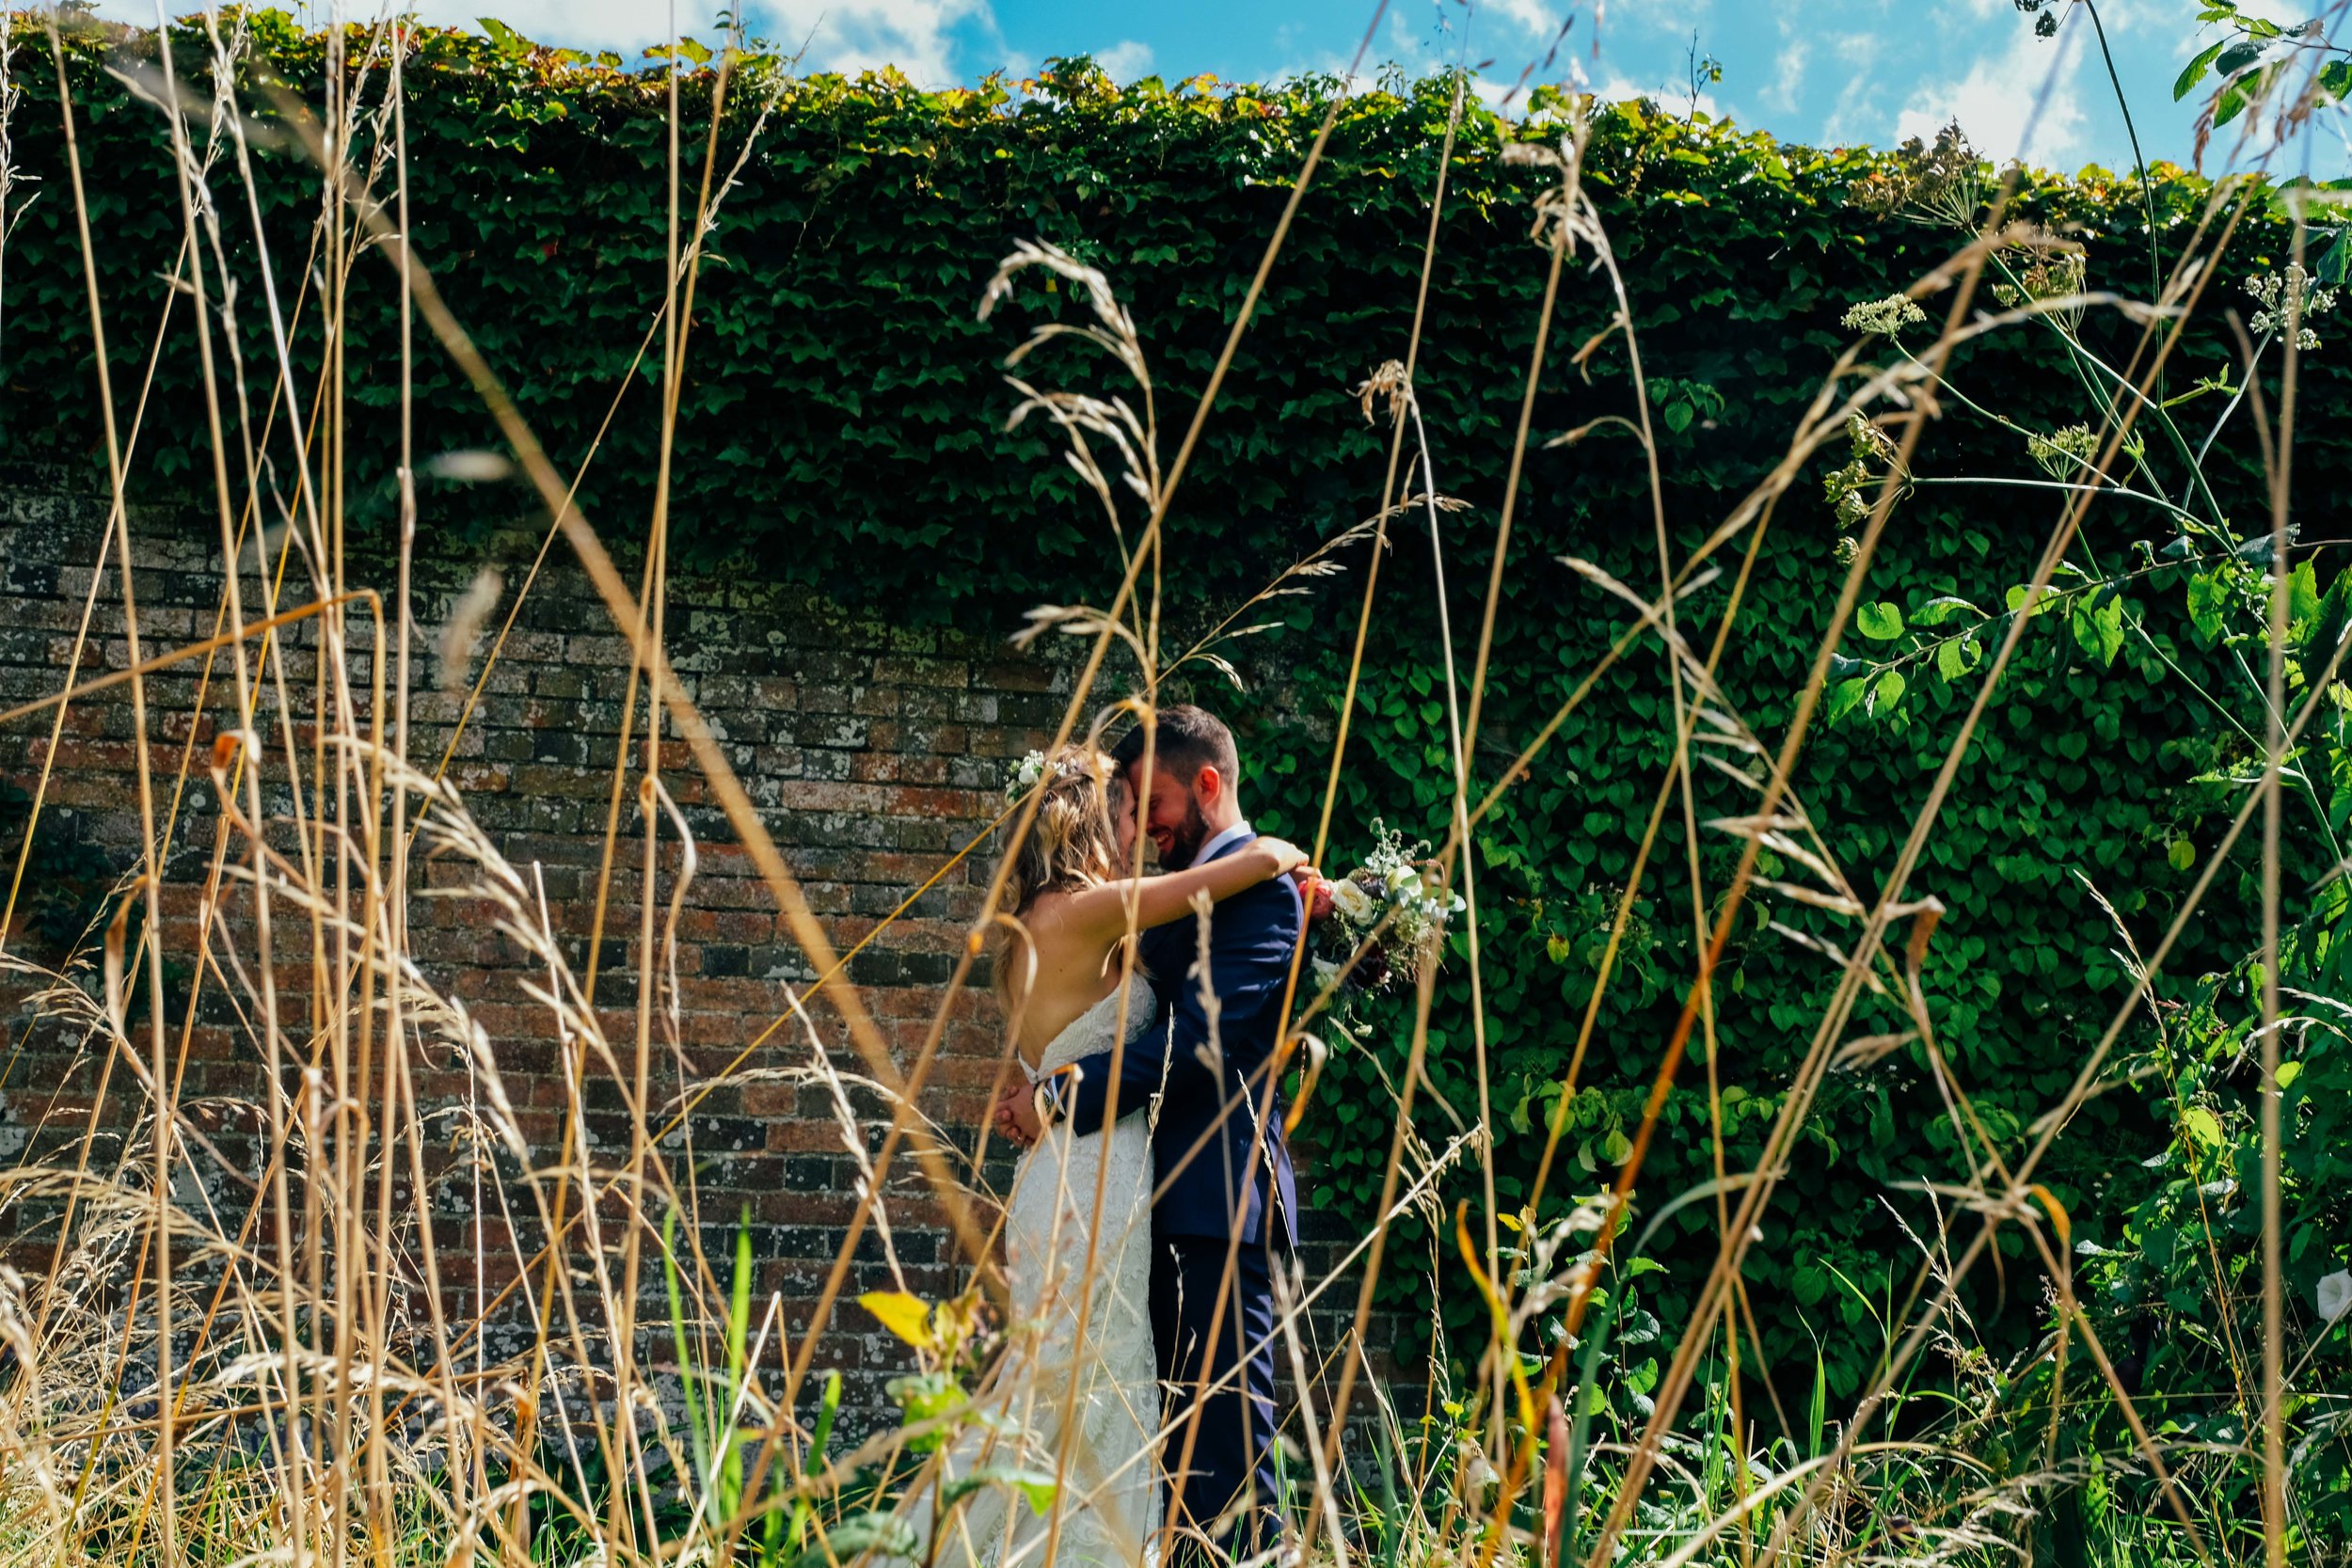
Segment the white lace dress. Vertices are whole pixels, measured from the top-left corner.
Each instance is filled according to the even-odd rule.
[[[980,1469],[1014,1468],[1061,1479],[1055,1500],[1044,1517],[1005,1484],[983,1484],[955,1514],[933,1560],[943,1567],[1039,1568],[1044,1563],[1054,1511],[1061,1516],[1051,1560],[1058,1568],[1154,1565],[1162,1513],[1152,1439],[1160,1421],[1157,1367],[1149,1315],[1151,1199],[1154,1180],[1150,1115],[1140,1107],[1096,1134],[1077,1136],[1058,1124],[1021,1158],[1008,1212],[1006,1246],[1011,1305],[1010,1349],[983,1410],[1009,1419],[1002,1432],[977,1421],[960,1437],[946,1462],[946,1475],[962,1479]],[[1111,1048],[1120,1028],[1120,993],[1116,989],[1050,1042],[1030,1080]],[[1151,988],[1138,976],[1128,994],[1126,1022],[1131,1049],[1151,1024],[1156,1007]],[[1073,1414],[1073,1432],[1063,1439],[1064,1411]],[[1077,1403],[1068,1405],[1074,1375]]]

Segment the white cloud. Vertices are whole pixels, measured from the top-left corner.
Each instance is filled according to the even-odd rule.
[[[1112,78],[1122,85],[1131,83],[1151,74],[1154,60],[1154,52],[1150,44],[1136,40],[1124,40],[1097,52],[1094,56],[1097,64]]]
[[[1758,95],[1764,106],[1785,113],[1795,111],[1811,55],[1811,45],[1809,40],[1798,38],[1784,45],[1774,60],[1774,81]]]
[[[1599,100],[1611,103],[1647,98],[1670,113],[1679,116],[1694,110],[1710,118],[1720,118],[1724,111],[1715,95],[1703,89],[1693,98],[1687,78],[1681,81],[1666,80],[1645,86],[1623,74],[1613,72],[1590,89]]]
[[[1358,45],[1364,35],[1351,30],[1343,39],[1327,29],[1310,29],[1295,22],[1279,24],[1274,35],[1274,50],[1284,63],[1273,69],[1248,73],[1251,79],[1268,81],[1313,74],[1335,77],[1359,89],[1369,86],[1384,67],[1394,65],[1413,78],[1428,78],[1463,60],[1460,23],[1439,10],[1436,25],[1429,24],[1429,13],[1423,7],[1391,4],[1382,14],[1381,24],[1358,60]]]
[[[1385,34],[1376,37],[1363,62],[1368,71],[1387,63],[1400,64],[1418,76],[1438,69],[1440,56],[1434,32],[1421,8],[1392,5],[1388,11]],[[1351,59],[1355,53],[1351,37],[1346,53]],[[1444,52],[1450,59],[1452,49]]]
[[[1524,41],[1548,45],[1559,32],[1563,22],[1569,14],[1567,8],[1549,0],[1493,0],[1483,14],[1509,24],[1524,36]]]
[[[1605,11],[1601,30],[1604,54],[1620,28],[1634,36],[1652,36],[1687,41],[1694,30],[1704,32],[1712,16],[1713,0],[1647,0],[1643,4]]]
[[[1845,84],[1822,123],[1819,137],[1823,146],[1846,146],[1871,138],[1884,124],[1876,110],[1883,80],[1878,65],[1880,50],[1875,35],[1858,32],[1840,38],[1836,51],[1838,63],[1844,70]]]
[[[1917,88],[1898,116],[1894,135],[1897,140],[1916,136],[1931,140],[1942,125],[1956,119],[1979,151],[1999,162],[2019,156],[2031,163],[2058,165],[2079,153],[2087,117],[2075,86],[2083,53],[2074,36],[2084,29],[2069,24],[2055,43],[2036,38],[2029,27],[2011,27],[2004,42],[1976,58],[1963,76]]]
[[[849,5],[819,0],[782,0],[781,4],[759,7],[755,14],[766,32],[781,42],[808,38],[811,44],[803,69],[850,72],[894,64],[919,87],[934,88],[955,86],[991,68],[1009,64],[987,0],[857,0]],[[979,62],[970,58],[954,33],[968,30],[980,34]]]

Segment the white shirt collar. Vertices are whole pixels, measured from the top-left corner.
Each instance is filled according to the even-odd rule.
[[[1189,863],[1196,866],[1205,864],[1216,859],[1220,851],[1229,845],[1254,836],[1250,824],[1244,818],[1216,834],[1204,843]]]

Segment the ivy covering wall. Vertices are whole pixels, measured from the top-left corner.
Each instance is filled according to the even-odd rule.
[[[1008,434],[1001,356],[1066,300],[1026,283],[994,321],[975,319],[982,285],[1014,241],[1051,240],[1104,271],[1138,321],[1172,453],[1334,87],[1113,85],[1074,63],[1028,87],[926,94],[891,80],[734,78],[717,141],[723,175],[772,92],[768,121],[720,212],[699,286],[677,439],[673,548],[701,562],[791,580],[905,623],[1012,629],[1028,606],[1106,595],[1120,562],[1100,514],[1035,422]],[[2063,1093],[2127,983],[2103,896],[2139,941],[2160,931],[2235,794],[2207,782],[2236,742],[2215,704],[2228,654],[2201,645],[2176,594],[2136,597],[2128,628],[2056,614],[2032,628],[1971,752],[1914,888],[1949,906],[1925,974],[1944,1046],[1994,1136],[2010,1140]],[[1626,103],[1601,113],[1587,167],[1627,275],[1661,434],[1670,534],[1688,551],[1772,466],[1850,333],[1839,318],[1944,261],[1959,238],[1856,194],[1892,163]],[[405,67],[416,247],[561,467],[581,464],[662,297],[667,132],[664,81],[523,45],[429,33]],[[1360,414],[1353,387],[1406,347],[1451,87],[1392,79],[1347,103],[1168,520],[1171,623],[1199,626],[1378,503],[1387,433]],[[1522,1199],[1613,907],[1672,748],[1672,704],[1654,643],[1609,675],[1477,838],[1499,1198]],[[1544,370],[1474,770],[1483,787],[1608,647],[1627,611],[1557,561],[1581,555],[1636,586],[1657,577],[1645,466],[1632,440],[1545,441],[1633,403],[1622,344],[1570,361],[1613,309],[1604,277],[1569,266]],[[1771,1355],[1809,1377],[1818,1322],[1839,1393],[1869,1370],[1867,1310],[1916,1260],[1896,1217],[1931,1224],[1912,1182],[1960,1180],[1966,1165],[1916,1046],[1832,1081],[1749,1270]],[[1457,137],[1418,366],[1438,489],[1470,504],[1441,521],[1458,656],[1468,665],[1546,267],[1527,230],[1546,170],[1504,163],[1500,147],[1557,122],[1508,123],[1472,103]],[[0,442],[11,456],[102,467],[83,284],[46,58],[21,48],[20,161],[42,182],[7,248]],[[1440,837],[1450,787],[1429,538],[1406,517],[1385,568],[1331,859],[1343,868],[1375,821]],[[105,71],[107,43],[87,37],[69,48],[119,388],[136,388],[182,230],[161,119]],[[1976,687],[1920,662],[1817,731],[1798,768],[1799,797],[1858,887],[1881,879]],[[1554,1206],[1606,1183],[1696,963],[1680,813],[1670,810],[1577,1097]],[[1244,730],[1259,825],[1311,834],[1361,582],[1362,552],[1249,647],[1263,682],[1239,694],[1196,687]],[[1719,992],[1717,1076],[1732,1168],[1752,1163],[1837,969],[1760,922],[1835,935],[1815,914],[1776,902],[1740,933]],[[1810,481],[1779,507],[1724,665],[1724,686],[1758,734],[1778,740],[1842,579],[1841,522]],[[2025,578],[2061,505],[2055,493],[1925,486],[1900,502],[1864,597],[1907,615],[1951,594],[1988,604]],[[2208,186],[2166,165],[2151,178],[2029,179],[2020,212],[2084,246],[2090,287],[2144,291],[2153,246],[2168,261],[2194,226]],[[346,478],[356,524],[381,529],[393,494],[396,293],[391,268],[362,255],[350,292]],[[1370,1038],[1341,1053],[1311,1119],[1321,1203],[1370,1211],[1407,1021],[1375,1009]],[[2091,1101],[2044,1171],[2080,1237],[2111,1242],[2171,1132],[2138,1088]],[[2085,419],[2084,385],[2046,337],[2020,330],[1962,352],[1971,394],[2035,431]],[[166,341],[131,482],[143,498],[210,484],[193,335]],[[659,397],[644,363],[580,491],[583,510],[624,552],[650,511]],[[1919,474],[2042,478],[2025,439],[1951,404],[1920,447]],[[2297,494],[2333,495],[2352,452],[2336,356],[2305,360]],[[256,166],[281,290],[303,281],[316,177],[290,149],[262,147]],[[212,172],[256,409],[271,360],[242,190],[226,157]],[[1706,1063],[1690,1064],[1642,1184],[1662,1197],[1711,1176]],[[526,494],[424,479],[424,547],[454,553],[532,511]],[[2226,875],[2172,969],[2185,979],[2224,967],[2255,942],[2250,860]],[[420,451],[489,445],[489,421],[446,361],[421,350],[416,381]],[[1454,960],[1432,1026],[1431,1080],[1457,1114],[1475,1108],[1466,964]],[[1644,1290],[1669,1321],[1713,1257],[1715,1214],[1705,1203],[1683,1213]],[[264,20],[251,68],[315,99],[323,42]],[[2119,562],[2177,532],[2162,516],[2103,503],[2089,515],[2088,554]],[[2175,392],[2232,363],[2218,318],[2191,331],[2168,375]],[[2259,472],[2224,443],[2207,467],[2224,504],[2259,524]],[[2287,230],[2259,212],[2233,242],[2232,277],[2276,266]],[[703,64],[680,89],[691,201],[715,80]],[[1910,646],[1883,618],[1849,634],[1849,656],[1892,665]],[[1696,782],[1701,819],[1738,813],[1750,797],[1711,770]],[[1709,635],[1728,588],[1721,581],[1687,600],[1684,624]],[[1426,1250],[1417,1238],[1392,1253],[1392,1289],[1406,1300]],[[2081,329],[2128,357],[2127,323],[2094,312]],[[200,36],[183,32],[182,77],[209,90]],[[1736,846],[1709,833],[1700,858],[1719,890]],[[1899,1027],[1893,1006],[1866,999],[1854,1031]],[[2031,1303],[2010,1234],[2008,1303]]]

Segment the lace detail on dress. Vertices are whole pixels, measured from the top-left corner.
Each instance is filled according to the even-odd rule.
[[[987,1404],[1020,1425],[1022,1435],[991,1434],[977,1424],[959,1440],[946,1464],[956,1477],[984,1466],[1012,1465],[1064,1477],[1056,1505],[1062,1516],[1055,1561],[1066,1568],[1154,1564],[1162,1513],[1152,1436],[1159,1424],[1157,1369],[1149,1316],[1151,1196],[1154,1183],[1150,1115],[1139,1106],[1099,1132],[1079,1138],[1058,1124],[1022,1157],[1007,1214],[1007,1262],[1013,1314],[1009,1350]],[[1042,1564],[1049,1521],[989,1485],[952,1517],[934,1560],[943,1565]],[[1029,1073],[1032,1081],[1112,1047],[1119,1036],[1121,992],[1117,989],[1057,1035]],[[1155,1020],[1155,996],[1138,975],[1125,993],[1130,1050]],[[1074,1430],[1065,1443],[1060,1426],[1074,1375],[1077,1381]],[[1100,1229],[1091,1224],[1101,1194]]]

